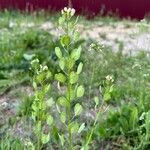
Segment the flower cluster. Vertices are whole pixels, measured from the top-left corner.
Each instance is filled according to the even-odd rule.
[[[66,7],[61,11],[62,15],[67,14],[67,16],[71,16],[70,17],[74,16],[75,12],[75,9],[73,8],[68,8]]]
[[[106,80],[112,83],[114,82],[113,76],[109,75],[107,75],[106,78]]]
[[[37,59],[35,59],[31,61],[31,66],[30,70],[34,69],[33,70],[36,72],[37,75],[43,72],[48,71],[48,68],[45,64],[44,66],[39,64],[39,60]]]

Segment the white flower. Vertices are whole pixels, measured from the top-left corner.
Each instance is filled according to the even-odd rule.
[[[69,8],[65,7],[62,11],[61,9],[61,14],[63,15],[65,13],[70,16],[72,17],[75,13],[75,9],[73,8]]]
[[[68,8],[67,13],[69,14],[70,13],[72,9],[70,8]]]

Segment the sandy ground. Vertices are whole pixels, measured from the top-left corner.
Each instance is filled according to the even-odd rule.
[[[91,25],[91,27],[81,24],[78,26],[79,30],[82,34],[81,37],[86,38],[84,39],[89,38],[95,40],[100,43],[108,46],[112,46],[112,48],[114,51],[118,51],[120,44],[122,44],[123,52],[126,53],[133,53],[133,54],[140,51],[150,51],[150,32],[148,32],[146,31],[148,30],[150,31],[150,25],[147,25],[144,27],[145,29],[143,32],[140,26],[139,28],[139,23],[130,23],[128,26],[122,22],[120,22],[114,26],[106,25]],[[45,22],[41,27],[42,29],[47,30],[51,30],[50,32],[56,36],[60,35],[60,32],[54,27],[53,29],[53,24],[49,22]]]

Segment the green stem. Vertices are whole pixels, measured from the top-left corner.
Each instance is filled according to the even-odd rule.
[[[38,134],[38,149],[36,150],[41,150],[41,128]]]
[[[38,135],[38,150],[41,150],[40,137]]]
[[[69,78],[68,85],[68,99],[69,103],[68,114],[68,125],[69,139],[69,150],[72,150],[72,135],[71,130],[69,126],[71,122],[71,98],[70,97],[71,93],[71,89],[70,80]],[[70,75],[70,71],[68,75],[69,77]]]
[[[88,146],[91,140],[95,127],[101,112],[101,109],[103,105],[104,101],[103,101],[100,108],[99,109],[98,114],[97,112],[96,118],[93,124],[92,129],[87,140],[86,144],[84,146],[84,150],[87,150],[87,146]]]
[[[72,135],[71,130],[69,126],[71,122],[71,91],[70,76],[70,69],[68,69],[67,73],[68,71],[68,84],[67,82],[68,90],[68,94],[69,108],[67,109],[68,111],[68,127],[69,141],[69,150],[72,150]],[[69,35],[69,25],[68,24],[69,20],[67,18],[67,27],[66,34]],[[69,46],[67,46],[67,48],[66,48],[68,57],[68,59],[70,54],[69,51]]]

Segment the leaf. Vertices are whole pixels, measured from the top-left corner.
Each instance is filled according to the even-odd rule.
[[[109,101],[111,98],[111,97],[110,93],[105,93],[104,95],[104,99],[105,101]]]
[[[62,57],[62,53],[59,47],[56,47],[55,49],[55,53],[58,58],[61,59]]]
[[[114,88],[113,84],[112,86],[110,86],[109,92],[112,93],[114,89]]]
[[[37,75],[37,80],[39,83],[43,82],[44,78],[45,78],[45,74],[43,73],[41,73]]]
[[[60,26],[61,25],[65,22],[65,17],[61,16],[63,17],[60,17],[58,21]]]
[[[117,120],[119,120],[120,126],[120,131],[124,134],[125,131],[126,133],[129,129],[129,123],[128,119],[123,116],[122,116]],[[117,129],[116,128],[116,130],[117,130]]]
[[[56,108],[59,114],[60,113],[61,113],[59,106],[56,104]]]
[[[62,46],[68,46],[70,43],[70,37],[67,35],[65,35],[61,37],[61,42]]]
[[[47,124],[50,125],[53,123],[53,118],[50,114],[47,118]]]
[[[24,54],[23,56],[25,60],[29,61],[32,60],[35,56],[35,54]]]
[[[82,72],[83,64],[81,61],[80,64],[78,66],[77,70],[77,74],[80,74]]]
[[[66,114],[67,113],[63,112],[60,114],[60,118],[63,123],[65,123],[66,119]]]
[[[50,88],[50,84],[48,84],[43,87],[44,88],[44,92],[47,93],[48,92]]]
[[[57,101],[58,104],[65,107],[69,107],[69,103],[65,97],[59,97]]]
[[[33,88],[36,89],[37,89],[37,85],[36,82],[33,81]]]
[[[78,133],[80,133],[84,130],[85,126],[85,122],[84,124],[83,122],[79,128]]]
[[[70,83],[72,84],[76,83],[78,79],[78,75],[74,72],[71,72],[70,75]]]
[[[69,57],[67,60],[66,65],[67,69],[72,69],[75,63],[74,59],[73,59]]]
[[[38,121],[38,122],[35,126],[35,130],[37,135],[41,130],[41,125],[42,127],[41,122],[42,121]]]
[[[42,145],[43,144],[49,143],[48,142],[50,139],[50,134],[45,135],[47,134],[42,134],[41,141],[42,141]]]
[[[60,82],[64,83],[66,80],[66,78],[64,74],[60,73],[59,73],[55,75],[55,79]]]
[[[54,101],[52,97],[46,101],[47,106],[50,107],[54,104]]]
[[[65,59],[63,58],[61,58],[59,62],[59,67],[60,65],[61,70],[64,70],[65,64]]]
[[[63,135],[58,134],[59,136],[60,142],[61,140],[61,145],[64,146],[64,144],[65,140]]]
[[[75,60],[75,61],[79,59],[81,54],[81,49],[82,51],[81,45],[78,49],[74,49],[71,54],[71,58]]]
[[[96,95],[96,97],[94,97],[94,100],[97,107],[99,104],[99,99]]]
[[[69,126],[71,133],[77,133],[79,129],[79,126],[77,122],[72,122]]]
[[[85,91],[83,86],[81,84],[77,89],[77,97],[82,97],[83,96]]]
[[[80,114],[82,111],[82,106],[78,103],[77,103],[74,108],[74,110],[75,116],[80,115]]]
[[[49,70],[46,74],[46,78],[49,79],[52,77],[52,74]]]
[[[131,112],[129,121],[130,125],[130,128],[131,126],[133,130],[134,129],[136,124],[138,120],[138,110],[135,106],[133,109],[132,107],[132,112]]]
[[[77,41],[78,40],[80,35],[78,31],[75,31],[74,36],[74,40]]]

